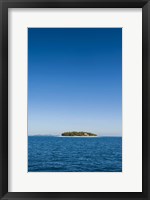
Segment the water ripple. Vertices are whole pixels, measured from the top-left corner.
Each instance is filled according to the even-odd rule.
[[[108,137],[86,138],[75,138],[69,137],[71,138],[40,136],[28,136],[28,171],[31,172],[122,172],[122,137]]]

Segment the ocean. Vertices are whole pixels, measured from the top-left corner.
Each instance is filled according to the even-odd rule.
[[[122,137],[65,137],[37,136],[28,136],[28,172],[122,172]]]

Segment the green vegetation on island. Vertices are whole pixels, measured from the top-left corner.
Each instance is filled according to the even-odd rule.
[[[71,132],[66,132],[62,133],[62,136],[86,136],[84,137],[89,136],[97,136],[97,135],[92,133],[86,132],[78,132],[75,131]]]

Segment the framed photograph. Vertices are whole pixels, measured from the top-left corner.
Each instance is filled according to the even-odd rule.
[[[145,199],[150,199],[149,190],[150,171],[149,122],[149,93],[150,37],[150,5],[149,1],[135,0],[131,1],[121,0],[104,1],[100,0],[96,1],[88,0],[83,1],[23,0],[0,0],[1,15],[0,20],[1,55],[0,64],[1,83],[0,92],[1,111],[0,124],[1,129],[0,134],[1,150],[0,160],[1,172],[0,176],[1,186],[0,195],[1,199],[90,199]]]

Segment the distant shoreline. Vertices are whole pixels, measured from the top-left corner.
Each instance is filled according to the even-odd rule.
[[[122,136],[100,136],[98,135],[93,137],[91,136],[67,136],[55,135],[57,136],[53,135],[28,135],[28,137],[53,137],[66,138],[102,138],[106,137],[104,138],[109,137],[120,138],[121,137],[122,139]]]
[[[57,136],[59,137],[63,137],[64,138],[68,137],[75,138],[82,138],[80,137],[84,138],[88,138],[86,137],[91,138],[100,137],[102,136]]]

